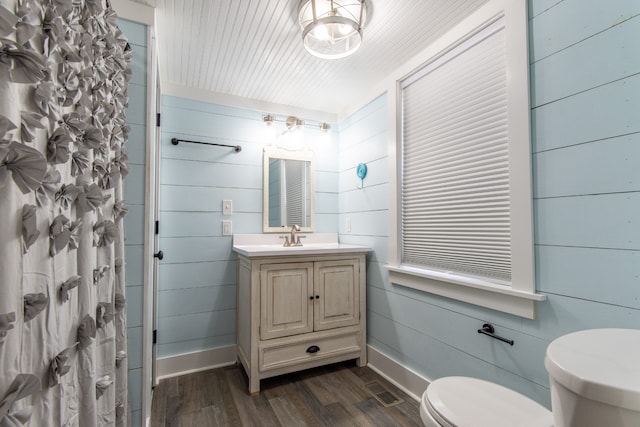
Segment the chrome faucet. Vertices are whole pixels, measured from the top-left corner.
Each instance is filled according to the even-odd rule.
[[[293,225],[291,228],[290,235],[283,235],[279,237],[284,240],[283,246],[285,247],[296,246],[302,246],[302,244],[300,240],[301,237],[305,237],[304,235],[302,236],[296,235],[296,231],[300,231],[300,226],[298,225]]]
[[[290,238],[290,244],[293,246],[301,246],[300,238],[298,237],[296,240],[296,231],[300,231],[300,227],[298,225],[294,225],[291,227]]]

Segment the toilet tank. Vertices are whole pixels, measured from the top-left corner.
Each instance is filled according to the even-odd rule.
[[[555,427],[640,427],[640,330],[630,329],[592,329],[568,334],[553,341],[547,348],[545,359],[545,365],[550,377],[552,408]]]

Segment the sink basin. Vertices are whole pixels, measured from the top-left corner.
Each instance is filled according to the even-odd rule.
[[[360,253],[369,252],[371,249],[365,246],[346,244],[342,244],[338,242],[338,237],[336,233],[315,233],[309,234],[297,233],[301,238],[302,246],[291,246],[287,247],[283,246],[284,240],[280,237],[288,233],[280,234],[236,234],[233,238],[233,250],[242,255],[249,257],[278,256],[291,255],[310,255],[340,253]]]

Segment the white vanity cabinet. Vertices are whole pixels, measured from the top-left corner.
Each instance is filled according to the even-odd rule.
[[[350,359],[356,359],[359,366],[366,365],[366,299],[365,254],[369,248],[354,248],[347,252],[308,255],[299,250],[294,255],[278,253],[272,256],[254,256],[250,253],[238,253],[237,348],[238,358],[246,370],[249,380],[249,393],[258,393],[261,379],[299,370]]]

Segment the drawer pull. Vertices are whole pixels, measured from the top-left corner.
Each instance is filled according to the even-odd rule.
[[[317,352],[321,349],[317,346],[315,345],[311,345],[313,346],[308,347],[306,351],[308,353],[312,353],[312,354]]]

